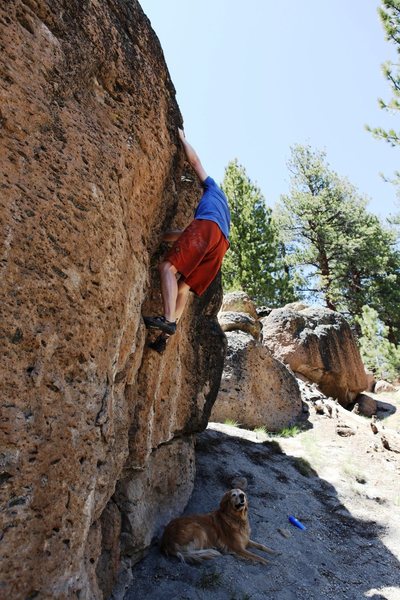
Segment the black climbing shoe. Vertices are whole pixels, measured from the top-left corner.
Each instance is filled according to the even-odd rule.
[[[156,338],[156,340],[148,344],[149,347],[154,350],[160,354],[162,354],[165,350],[170,336],[168,334],[162,333]]]
[[[176,322],[167,321],[164,316],[148,317],[144,316],[144,321],[147,328],[152,329],[158,329],[172,336],[176,331]]]

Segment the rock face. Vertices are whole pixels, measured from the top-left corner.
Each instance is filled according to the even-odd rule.
[[[352,402],[360,392],[367,388],[367,378],[355,340],[348,324],[340,314],[328,309],[312,307],[299,310],[294,310],[289,307],[272,310],[269,316],[263,319],[263,343],[271,350],[274,357],[289,365],[293,371],[301,374],[311,381],[317,383],[324,394],[337,398],[342,405],[346,406]]]
[[[270,431],[278,431],[296,421],[302,411],[302,406],[299,388],[295,378],[282,363],[274,358],[269,350],[256,340],[251,334],[240,331],[227,332],[228,348],[220,389],[210,417],[212,421],[223,422],[228,419],[235,421],[248,428],[264,426]]]
[[[161,231],[170,226],[181,227],[189,222],[200,191],[189,177],[181,178],[184,164],[175,129],[182,123],[160,46],[136,0],[84,0],[12,0],[0,6],[2,84],[0,110],[2,174],[1,219],[2,229],[0,311],[2,350],[2,432],[0,456],[2,509],[2,570],[1,593],[6,598],[61,598],[100,599],[109,596],[118,573],[122,591],[125,571],[145,550],[157,528],[183,508],[191,491],[193,480],[193,433],[204,428],[219,386],[225,342],[216,318],[221,299],[218,280],[203,298],[192,301],[176,335],[162,357],[148,349],[141,314],[160,310],[156,263],[162,250],[159,245]]]

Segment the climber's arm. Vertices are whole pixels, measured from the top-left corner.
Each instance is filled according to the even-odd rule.
[[[183,230],[167,230],[163,235],[162,240],[165,242],[173,242],[177,240],[180,236],[182,234]]]
[[[178,129],[180,139],[184,148],[185,153],[188,161],[196,173],[201,183],[207,178],[207,174],[203,167],[199,158],[192,146],[188,143],[185,137],[184,133],[182,129]]]

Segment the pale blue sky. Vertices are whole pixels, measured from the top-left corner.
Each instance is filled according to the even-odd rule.
[[[355,184],[361,193],[370,197],[370,210],[385,216],[397,209],[395,189],[380,178],[379,171],[389,175],[398,168],[399,150],[373,138],[364,128],[365,123],[397,128],[397,116],[390,116],[378,108],[377,97],[390,98],[390,90],[381,73],[381,63],[395,57],[393,48],[384,38],[384,32],[377,14],[378,0],[246,0],[203,0],[197,3],[186,0],[142,0],[141,4],[161,42],[185,123],[186,135],[198,152],[208,173],[218,181],[222,180],[226,164],[235,157],[244,165],[250,178],[258,183],[269,205],[273,205],[288,188],[287,160],[293,143],[309,143],[315,148],[325,148],[332,168]]]

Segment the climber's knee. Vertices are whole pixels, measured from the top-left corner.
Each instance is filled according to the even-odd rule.
[[[171,274],[176,275],[177,271],[176,267],[171,263],[168,261],[163,261],[158,265],[159,271],[161,276]]]
[[[184,295],[188,295],[190,290],[190,286],[182,279],[180,279],[178,283],[178,294]]]

